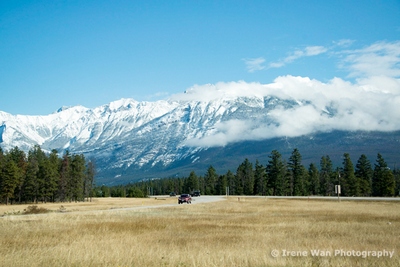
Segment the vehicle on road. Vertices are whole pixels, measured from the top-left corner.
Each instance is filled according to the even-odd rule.
[[[182,204],[184,203],[191,204],[191,202],[192,198],[191,198],[190,194],[181,194],[178,199],[178,204]]]
[[[199,189],[198,191],[194,191],[192,195],[194,197],[200,197],[200,194],[201,196]]]
[[[170,197],[172,197],[176,196],[176,193],[174,192],[170,192],[169,196],[170,194]]]

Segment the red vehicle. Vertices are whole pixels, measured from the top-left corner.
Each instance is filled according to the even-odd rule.
[[[191,198],[190,194],[181,194],[178,199],[178,204],[182,204],[186,202],[187,204],[191,204],[191,202],[192,198]]]

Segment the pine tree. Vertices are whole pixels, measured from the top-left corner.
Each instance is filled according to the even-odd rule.
[[[313,163],[312,162],[309,166],[308,171],[308,176],[309,180],[308,184],[309,186],[308,188],[309,194],[314,195],[318,195],[320,192],[320,187],[319,172],[317,166]]]
[[[74,155],[72,156],[71,169],[71,184],[72,200],[76,201],[80,201],[83,200],[84,187],[85,171],[85,159],[82,153],[79,155]]]
[[[216,171],[213,166],[209,166],[209,167],[206,174],[204,178],[205,182],[205,194],[208,195],[214,195],[215,193],[215,188],[217,179],[217,175]],[[194,190],[197,190],[199,188],[194,188]]]
[[[93,190],[95,183],[95,179],[96,171],[95,164],[93,160],[90,160],[87,164],[86,170],[86,174],[84,186],[84,197],[88,198],[88,199],[91,203],[93,195]],[[169,191],[171,192],[176,191],[174,188],[173,181],[171,181],[171,183]]]
[[[71,166],[70,168],[71,161],[71,157],[68,150],[64,153],[61,163],[60,170],[59,182],[58,187],[58,191],[57,195],[60,201],[66,201],[71,199],[70,179],[71,173]]]
[[[45,154],[38,145],[36,145],[28,151],[28,159],[26,163],[26,171],[24,177],[23,189],[24,193],[24,197],[25,201],[33,202],[37,203],[38,200],[43,198],[43,194],[45,186],[44,184],[43,169],[43,161],[46,156]]]
[[[37,182],[36,189],[37,187],[36,196],[37,196],[36,200],[40,200],[45,203],[46,193],[46,181],[48,178],[49,173],[48,172],[48,163],[47,165],[48,160],[47,156],[43,150],[38,146],[34,149],[35,153],[35,156],[38,162],[39,171],[37,173],[36,184]]]
[[[342,184],[342,194],[345,196],[359,196],[359,186],[358,181],[354,173],[354,168],[349,154],[348,153],[344,153],[343,164],[343,175],[341,180]]]
[[[393,173],[389,168],[386,163],[381,154],[378,153],[376,162],[372,179],[372,190],[373,196],[383,196],[381,197],[389,196],[393,196],[394,194],[395,186],[395,182]]]
[[[362,154],[358,160],[356,165],[355,174],[359,183],[360,191],[360,195],[363,196],[370,196],[371,194],[371,190],[372,180],[373,170],[370,162],[365,154]]]
[[[227,183],[229,188],[229,194],[238,194],[236,193],[235,180],[235,176],[229,169],[226,174]]]
[[[236,175],[237,177],[237,182],[241,185],[239,186],[244,189],[242,193],[246,195],[253,195],[254,185],[254,174],[253,167],[249,160],[246,158],[242,164],[238,167]]]
[[[52,150],[52,151],[48,158],[48,175],[46,176],[45,183],[46,188],[45,193],[46,198],[54,202],[57,195],[60,175],[59,170],[61,165],[61,161],[56,150]]]
[[[28,152],[27,169],[25,174],[24,185],[23,184],[24,197],[25,201],[37,203],[38,190],[38,186],[37,177],[39,170],[39,165],[38,160],[35,153],[33,149],[32,149]]]
[[[265,168],[260,164],[258,160],[256,160],[254,175],[254,194],[259,195],[265,195],[266,193],[266,177]]]
[[[11,198],[13,198],[15,189],[16,189],[19,183],[19,172],[17,164],[13,161],[12,156],[11,158],[9,154],[6,154],[5,159],[5,160],[1,174],[2,174],[0,188],[0,197],[5,199],[6,205],[8,205]]]
[[[296,148],[295,148],[292,153],[289,159],[288,166],[288,172],[290,179],[292,183],[292,188],[291,195],[298,196],[302,196],[305,194],[304,175],[304,168],[301,163],[302,157],[298,149]]]
[[[15,189],[14,195],[14,199],[18,200],[18,202],[21,202],[21,198],[23,193],[22,189],[24,182],[27,161],[25,152],[21,150],[17,147],[12,148],[8,153],[11,158],[16,164],[18,168],[17,177],[17,182],[16,180],[17,185]]]
[[[218,178],[216,188],[216,194],[221,195],[225,195],[226,193],[226,188],[228,185],[227,176],[226,174],[224,175],[220,175]]]
[[[191,193],[192,191],[200,189],[199,188],[199,181],[197,176],[194,171],[191,171],[188,178],[184,180],[186,181],[186,183],[184,187],[185,192]]]
[[[270,156],[269,157],[270,159],[266,167],[266,171],[268,179],[267,183],[268,187],[270,190],[270,194],[276,196],[281,196],[286,194],[287,182],[285,178],[286,176],[286,171],[284,162],[283,162],[281,154],[276,150],[273,150]]]
[[[328,155],[326,156],[322,156],[321,160],[320,161],[320,194],[322,195],[329,196],[334,194],[334,186],[333,182],[335,174],[333,172],[332,162],[329,156]]]
[[[396,183],[395,190],[395,196],[399,196],[400,194],[400,169],[396,168],[393,171],[393,172],[395,179],[395,185]]]

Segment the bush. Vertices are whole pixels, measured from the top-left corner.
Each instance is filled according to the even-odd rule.
[[[36,214],[45,213],[49,212],[49,210],[45,208],[39,207],[35,205],[33,206],[28,206],[27,209],[24,209],[24,214]]]

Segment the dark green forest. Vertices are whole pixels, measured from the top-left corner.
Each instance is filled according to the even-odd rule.
[[[335,185],[341,185],[341,196],[398,196],[400,189],[400,171],[396,169],[390,169],[381,154],[377,154],[376,160],[373,165],[365,155],[361,155],[354,166],[348,153],[344,153],[341,167],[334,167],[328,155],[322,156],[318,165],[312,162],[309,166],[302,165],[302,157],[298,149],[294,149],[289,159],[283,159],[281,154],[276,150],[272,151],[265,165],[257,161],[253,163],[246,159],[238,166],[235,172],[229,171],[223,174],[218,174],[214,166],[209,166],[204,175],[199,177],[193,170],[188,177],[156,179],[143,180],[136,183],[109,187],[105,186],[97,187],[94,194],[99,197],[138,197],[150,195],[165,195],[171,192],[180,193],[191,193],[197,190],[206,195],[225,195],[228,189],[230,195],[306,196],[335,196]]]
[[[234,173],[230,170],[223,174],[218,174],[214,166],[209,166],[204,175],[200,176],[193,171],[186,177],[178,177],[158,179],[147,179],[131,184],[112,186],[95,186],[95,177],[96,173],[94,161],[86,160],[83,154],[78,155],[70,154],[67,150],[60,158],[56,149],[47,154],[38,146],[34,146],[27,154],[16,147],[5,153],[0,147],[0,201],[4,204],[45,202],[90,201],[92,197],[146,197],[150,195],[165,195],[171,192],[180,193],[191,193],[196,190],[206,195],[225,195],[229,189],[229,195],[310,196],[335,196],[335,185],[341,185],[341,196],[398,196],[400,191],[400,172],[398,168],[390,169],[381,154],[378,153],[374,164],[363,154],[354,165],[348,153],[343,154],[342,166],[335,168],[328,154],[321,157],[319,164],[312,163],[308,166],[302,165],[302,157],[298,149],[294,149],[289,158],[284,160],[278,150],[274,150],[270,153],[268,162],[264,165],[257,160],[253,163],[246,159],[238,166]]]
[[[90,200],[93,195],[95,171],[95,167],[93,161],[87,161],[83,155],[74,155],[66,151],[60,159],[56,150],[46,154],[39,146],[34,146],[27,154],[23,151],[16,147],[5,153],[0,147],[0,201],[5,204],[22,203],[55,202],[78,201]]]

